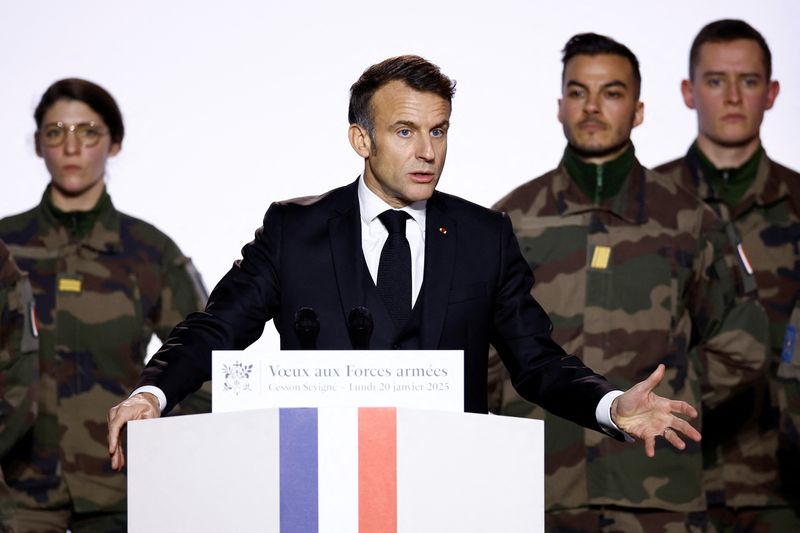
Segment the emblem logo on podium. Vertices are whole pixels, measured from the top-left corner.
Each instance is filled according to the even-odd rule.
[[[223,364],[224,383],[223,387],[224,391],[229,391],[238,396],[240,392],[247,391],[251,391],[250,376],[253,366],[252,364],[245,365],[238,360],[229,365]]]

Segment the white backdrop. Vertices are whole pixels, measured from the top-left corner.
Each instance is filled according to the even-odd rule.
[[[771,157],[791,167],[800,168],[796,128],[800,113],[800,70],[797,63],[800,4],[794,0],[675,0],[668,2],[573,0],[569,2],[408,0],[402,2],[360,1],[169,0],[108,1],[0,0],[0,181],[0,217],[35,206],[48,180],[46,168],[34,154],[32,113],[44,89],[56,79],[75,76],[95,81],[115,95],[125,117],[126,133],[122,152],[109,163],[109,189],[117,208],[151,222],[170,235],[195,262],[210,289],[228,269],[272,201],[322,192],[355,179],[364,165],[346,141],[348,89],[366,67],[389,56],[412,52],[430,59],[458,82],[450,131],[448,161],[439,188],[488,206],[519,184],[555,166],[565,143],[555,112],[560,85],[560,51],[571,35],[588,30],[606,34],[630,46],[641,62],[646,121],[633,133],[639,159],[650,167],[683,154],[695,136],[695,116],[683,106],[678,83],[686,76],[689,46],[698,29],[715,18],[745,18],[764,34],[773,51],[773,75],[783,86],[775,107],[766,116],[762,137]],[[276,345],[274,329],[270,327],[259,347]]]

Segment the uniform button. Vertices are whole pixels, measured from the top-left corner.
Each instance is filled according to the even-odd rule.
[[[394,344],[393,347],[393,349],[400,349],[400,345],[398,344]]]

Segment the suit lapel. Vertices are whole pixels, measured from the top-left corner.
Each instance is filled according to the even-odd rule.
[[[328,223],[330,243],[338,289],[343,312],[346,320],[349,313],[354,307],[365,305],[363,271],[359,264],[363,262],[363,253],[361,245],[361,230],[356,183],[344,189],[341,201],[337,207],[337,213]]]
[[[365,306],[371,313],[374,325],[374,331],[370,342],[371,346],[383,348],[391,346],[394,330],[394,326],[378,295],[363,257],[363,251],[361,241],[361,225],[356,183],[343,190],[342,199],[337,207],[337,213],[329,222],[329,237],[340,302],[345,324],[351,311],[358,306]]]
[[[425,241],[425,251],[422,319],[421,328],[421,348],[426,349],[434,349],[438,347],[446,314],[447,304],[455,268],[457,228],[456,222],[446,212],[446,206],[441,196],[435,191],[427,205]]]

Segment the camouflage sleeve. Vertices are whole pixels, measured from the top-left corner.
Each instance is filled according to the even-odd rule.
[[[32,425],[37,415],[38,355],[38,335],[36,327],[33,293],[26,274],[21,273],[3,245],[0,250],[0,311],[2,315],[0,322],[0,457],[4,456],[15,443]]]
[[[16,519],[16,504],[10,491],[5,481],[2,470],[0,468],[0,533],[12,533],[19,531]]]
[[[190,258],[184,256],[174,242],[169,241],[162,258],[161,271],[161,302],[159,314],[154,324],[154,330],[157,336],[163,341],[167,339],[173,328],[189,314],[193,312],[201,311],[205,306],[208,295],[200,275],[194,266]]]
[[[708,408],[714,408],[761,381],[768,356],[768,324],[766,315],[757,299],[748,273],[744,271],[726,230],[727,225],[718,221],[699,239],[700,247],[693,270],[694,278],[689,299],[690,310],[696,330],[693,334],[697,354],[703,367],[702,394],[704,405]]]
[[[204,310],[208,298],[208,294],[201,277],[190,258],[183,255],[177,245],[170,240],[165,250],[161,267],[162,286],[161,291],[161,306],[158,320],[154,323],[154,331],[162,342],[166,341],[172,329],[190,313]],[[185,398],[169,415],[176,415],[211,412],[211,382],[206,382],[201,389]]]

